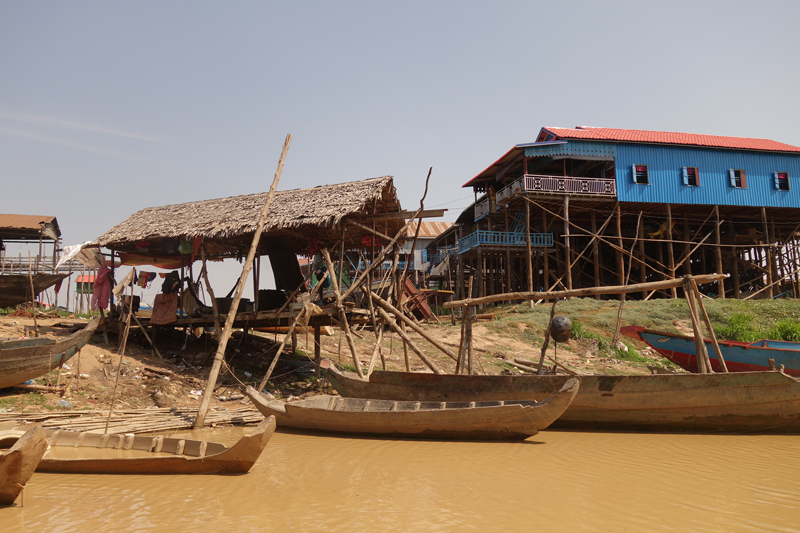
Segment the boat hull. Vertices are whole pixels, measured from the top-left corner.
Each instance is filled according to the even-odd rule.
[[[36,469],[43,455],[47,449],[47,442],[45,434],[41,427],[36,427],[24,433],[7,452],[0,455],[0,506],[12,505]]]
[[[779,372],[753,372],[718,374],[665,374],[610,376],[576,376],[582,386],[564,414],[552,423],[551,428],[600,431],[638,431],[696,433],[800,433],[800,382]],[[325,375],[342,396],[379,398],[408,401],[443,401],[537,400],[552,395],[570,376],[505,376],[501,375],[481,376],[375,371],[368,382],[355,376],[329,369]]]
[[[92,474],[131,474],[135,475],[154,474],[196,474],[247,473],[258,459],[274,432],[276,424],[274,418],[267,418],[249,434],[245,435],[235,444],[229,448],[221,444],[187,439],[125,435],[116,435],[68,431],[48,430],[46,443],[53,447],[100,449],[104,457],[62,458],[44,455],[35,471],[53,473]],[[151,454],[143,457],[124,457],[124,450],[132,450]]]
[[[800,378],[800,344],[790,342],[767,340],[763,340],[753,343],[731,341],[718,341],[728,372],[770,371],[769,360],[773,358],[775,367],[784,366],[784,373]],[[688,371],[698,373],[698,368],[694,337],[673,334],[649,330],[640,326],[627,326],[620,329],[621,333],[646,343],[664,357]],[[710,340],[704,340],[712,368],[716,372],[723,372],[722,366]]]
[[[320,396],[297,402],[268,401],[254,389],[248,387],[247,394],[262,414],[276,416],[279,427],[325,432],[379,435],[384,437],[487,440],[522,440],[547,427],[566,410],[579,388],[577,381],[573,380],[542,402],[424,402],[345,398],[330,396]]]
[[[0,308],[13,307],[31,301],[31,279],[28,275],[22,274],[5,274],[0,276]],[[35,294],[34,298],[43,291],[65,278],[69,274],[49,274],[39,273],[32,276]]]
[[[55,339],[43,337],[38,337],[18,339],[11,339],[0,341],[0,388],[11,387],[22,383],[30,379],[44,375],[63,364],[79,351],[92,337],[100,324],[101,318],[97,316],[83,329],[66,337]]]

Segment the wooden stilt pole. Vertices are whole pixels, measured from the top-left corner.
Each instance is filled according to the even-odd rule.
[[[564,234],[565,253],[566,275],[567,289],[569,290],[573,289],[572,270],[571,244],[569,235],[570,233],[569,210],[569,195],[565,195],[564,198],[563,208],[564,212]]]
[[[693,326],[697,362],[699,373],[713,373],[708,355],[703,338],[702,330],[699,321],[695,300],[695,296],[691,282],[693,277],[687,274],[683,279],[684,292]]]
[[[599,240],[595,238],[592,244],[592,251],[595,286],[601,286],[600,273]],[[593,209],[591,212],[591,230],[593,235],[597,235],[596,214]],[[598,295],[595,295],[595,299],[600,300],[602,296]]]
[[[555,298],[551,307],[550,317],[548,323],[545,334],[542,346],[540,360],[538,364],[537,371],[538,376],[544,374],[544,360],[546,356],[546,352],[550,341],[552,324],[556,307],[559,298]]]
[[[218,341],[218,347],[193,428],[198,429],[204,426],[206,414],[223,360],[226,346],[231,334],[241,296],[249,274],[262,232],[264,228],[269,208],[279,181],[285,159],[291,140],[290,133],[286,138],[272,184],[261,213],[245,263],[231,305],[231,310],[227,316],[225,325]]]
[[[533,292],[533,276],[532,253],[532,246],[530,232],[530,204],[525,201],[526,224],[526,232],[525,230],[526,240],[527,278],[528,282],[528,290]],[[532,300],[529,304],[532,309],[533,307],[533,303]],[[469,297],[471,297],[470,293]]]
[[[698,307],[701,312],[703,319],[705,323],[717,357],[723,372],[728,372],[727,366],[712,325],[702,300],[696,281],[692,278],[690,281],[695,299]],[[710,361],[709,362],[709,368],[711,368]]]
[[[340,290],[339,285],[329,253],[325,247],[320,250],[325,260],[328,270],[332,273],[331,277],[332,285],[336,299],[337,308],[341,329],[344,333],[353,359],[357,374],[362,378],[364,377],[363,371],[348,323],[344,306],[344,302]]]
[[[717,273],[722,273],[723,271],[720,224],[719,205],[714,205],[715,223],[715,243],[716,241],[715,251],[716,267]],[[725,293],[724,280],[720,280],[718,283],[718,290],[719,298],[725,299]]]

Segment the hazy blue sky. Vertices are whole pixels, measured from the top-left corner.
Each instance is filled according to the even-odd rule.
[[[290,189],[392,174],[404,208],[417,206],[428,167],[434,167],[428,207],[450,207],[449,221],[470,202],[471,192],[459,187],[515,144],[534,141],[540,127],[585,125],[760,137],[800,146],[798,1],[646,2],[642,1],[564,2],[504,1],[340,2],[159,2],[0,1],[0,212],[57,215],[66,245],[93,239],[140,208],[264,191],[269,187],[286,133],[294,135],[279,189]]]

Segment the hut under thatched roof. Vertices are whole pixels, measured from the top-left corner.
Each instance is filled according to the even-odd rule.
[[[148,208],[138,211],[100,236],[96,241],[99,246],[119,251],[153,255],[163,254],[161,243],[178,240],[203,241],[209,256],[219,258],[240,255],[249,246],[268,193],[261,193]],[[310,241],[315,238],[320,246],[332,246],[342,237],[342,220],[348,218],[365,221],[380,215],[400,212],[401,208],[391,175],[359,181],[277,192],[271,204],[260,246],[261,251],[277,246],[300,253],[308,249]],[[393,236],[406,221],[400,217],[380,221],[378,229]],[[345,241],[347,246],[358,246],[364,233],[353,226],[346,226]]]

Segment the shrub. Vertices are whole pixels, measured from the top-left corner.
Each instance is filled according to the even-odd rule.
[[[759,339],[758,330],[753,326],[754,316],[744,313],[734,313],[727,318],[722,325],[716,327],[715,332],[718,338],[729,340],[745,342],[752,342]]]

